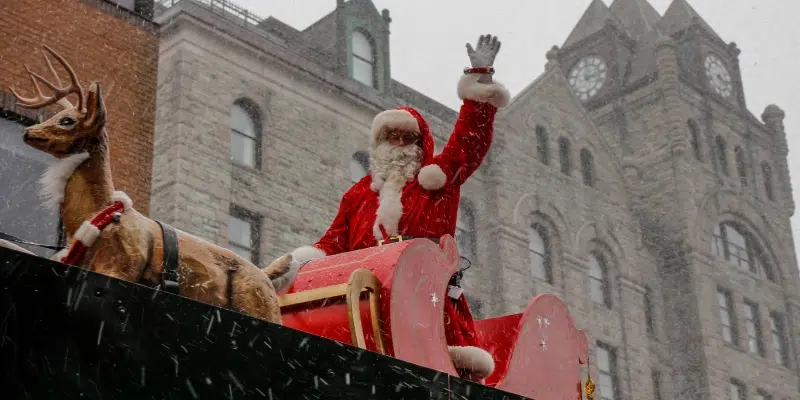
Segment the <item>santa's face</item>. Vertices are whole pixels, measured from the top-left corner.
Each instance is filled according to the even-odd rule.
[[[372,149],[370,157],[370,168],[374,179],[377,178],[381,181],[408,181],[413,180],[421,165],[422,151],[418,134],[399,131],[387,132],[385,139]]]

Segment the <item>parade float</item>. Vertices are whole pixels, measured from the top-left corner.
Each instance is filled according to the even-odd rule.
[[[114,190],[109,173],[103,100],[96,82],[85,95],[67,61],[48,48],[70,74],[71,84],[52,83],[29,70],[38,95],[31,99],[16,96],[30,109],[59,103],[65,110],[26,130],[25,142],[62,160],[70,158],[77,146],[90,146],[84,159],[70,167],[80,178],[62,173],[61,198],[57,198],[64,223],[74,225],[65,250],[48,260],[0,240],[0,376],[3,398],[127,398],[410,399],[501,399],[528,398],[543,400],[594,398],[594,382],[580,378],[589,353],[587,335],[576,327],[565,303],[555,295],[537,295],[521,313],[474,321],[481,342],[495,361],[491,375],[478,382],[460,378],[446,345],[443,303],[451,278],[459,272],[459,255],[453,236],[445,235],[438,240],[412,239],[310,260],[304,265],[286,293],[278,296],[268,279],[269,267],[253,276],[255,266],[227,251],[137,213],[129,198]],[[53,96],[42,95],[37,80],[55,92]],[[80,97],[77,106],[65,100],[70,93]],[[203,281],[197,277],[205,273],[210,279]]]

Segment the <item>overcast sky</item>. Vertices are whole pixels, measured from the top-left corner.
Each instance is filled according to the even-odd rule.
[[[545,53],[554,45],[561,46],[589,4],[591,0],[374,0],[378,10],[389,8],[391,15],[391,65],[393,78],[453,108],[460,105],[454,90],[461,71],[469,62],[464,46],[467,41],[474,43],[480,34],[491,33],[500,37],[502,47],[495,65],[497,71],[495,78],[507,85],[513,96],[544,71]],[[789,160],[795,201],[800,205],[800,137],[793,134],[800,118],[800,99],[797,94],[799,88],[800,30],[797,26],[797,12],[800,8],[793,0],[689,0],[698,12],[726,42],[736,42],[741,51],[740,62],[748,108],[759,118],[765,106],[774,102],[787,112],[786,125],[790,150]],[[298,29],[302,30],[335,8],[336,0],[232,0],[263,17],[272,16]],[[649,0],[662,16],[672,0]],[[800,232],[800,214],[791,220],[796,243]],[[612,0],[604,0],[609,6]]]

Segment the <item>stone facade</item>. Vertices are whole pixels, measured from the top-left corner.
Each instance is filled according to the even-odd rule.
[[[534,295],[551,291],[566,299],[579,327],[588,331],[592,345],[592,376],[599,377],[598,348],[607,348],[614,358],[611,369],[617,399],[729,399],[730,381],[740,382],[751,400],[761,390],[780,400],[800,397],[798,354],[800,323],[799,281],[789,222],[794,209],[786,161],[787,152],[782,111],[771,105],[760,121],[745,108],[735,46],[724,43],[684,0],[675,0],[662,17],[644,0],[617,0],[610,6],[594,0],[564,45],[547,53],[547,70],[526,88],[498,115],[495,144],[486,162],[462,189],[463,202],[473,216],[474,267],[467,272],[464,282],[477,314],[483,317],[520,312]],[[262,265],[294,248],[315,242],[334,218],[341,196],[350,185],[350,156],[367,148],[371,121],[377,112],[402,104],[417,106],[431,123],[441,149],[457,113],[390,78],[388,28],[391,18],[367,0],[340,1],[332,13],[301,32],[271,18],[261,21],[229,7],[227,12],[201,1],[184,0],[157,11],[161,34],[152,199],[152,215],[218,244],[228,245],[228,217],[242,208],[257,222],[257,248]],[[746,271],[719,258],[712,249],[714,226],[731,221],[757,243],[773,279]],[[260,134],[255,169],[231,162],[231,105],[247,104]],[[375,52],[376,78],[371,87],[351,79],[350,35],[357,28],[371,36]],[[601,56],[607,66],[604,86],[583,100],[570,86],[572,67],[587,55]],[[703,71],[703,58],[709,51],[720,55],[733,80],[731,97],[715,96]],[[536,279],[531,272],[530,232],[534,225],[544,233],[552,279]],[[731,293],[736,344],[724,342],[717,289]],[[744,300],[758,305],[761,354],[749,353]],[[774,360],[769,316],[772,311],[783,315],[786,367]],[[602,285],[608,304],[592,300],[591,258],[604,259]],[[721,154],[717,136],[723,138],[727,149]]]

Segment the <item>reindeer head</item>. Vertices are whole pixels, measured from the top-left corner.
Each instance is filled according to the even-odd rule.
[[[42,52],[50,70],[56,81],[55,85],[31,70],[24,65],[37,92],[37,96],[33,98],[25,98],[19,95],[12,86],[11,90],[18,100],[17,105],[24,108],[37,109],[58,103],[64,109],[49,119],[26,129],[23,138],[25,143],[39,150],[50,154],[58,158],[62,158],[86,150],[88,146],[102,137],[106,116],[106,111],[103,101],[99,83],[93,82],[85,96],[74,71],[62,57],[48,46],[43,47],[56,58],[69,74],[71,83],[63,88],[61,82],[46,53]],[[54,92],[53,96],[47,97],[42,93],[37,80],[43,83]],[[75,93],[78,97],[78,105],[73,105],[66,97]]]

